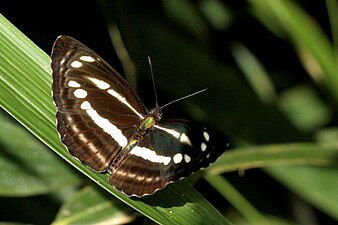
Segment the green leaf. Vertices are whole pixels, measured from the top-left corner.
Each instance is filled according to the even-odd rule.
[[[242,171],[254,168],[263,168],[273,177],[312,204],[335,218],[338,218],[338,209],[337,205],[338,199],[338,192],[336,187],[338,186],[337,163],[338,152],[336,146],[328,145],[326,148],[320,145],[308,143],[297,144],[269,145],[264,146],[246,147],[235,149],[225,154],[215,163],[206,170],[210,174],[217,174],[232,171]],[[246,205],[241,204],[240,211],[245,209]],[[221,193],[229,194],[225,188]],[[208,182],[214,182],[208,178]],[[229,199],[232,199],[233,193]]]
[[[268,73],[263,66],[259,61],[245,46],[240,43],[235,43],[231,48],[233,56],[246,78],[249,83],[255,91],[255,93],[259,96],[261,100],[267,103],[271,103],[277,97],[275,88],[272,82]]]
[[[41,194],[45,194],[49,192],[54,191],[60,188],[66,188],[78,184],[80,180],[68,166],[65,166],[63,161],[43,145],[35,139],[28,132],[13,124],[7,121],[5,117],[1,114],[0,119],[0,144],[1,148],[0,155],[0,196],[10,196],[14,197],[19,196],[27,196]]]
[[[128,223],[134,220],[137,215],[133,210],[125,204],[120,201],[116,199],[112,199],[106,191],[105,193],[89,186],[77,192],[63,205],[58,214],[52,225],[63,224],[95,224],[99,223],[114,224],[123,224]]]
[[[338,81],[336,61],[332,43],[319,26],[315,23],[313,18],[312,18],[293,1],[285,0],[250,0],[254,13],[261,22],[263,24],[279,35],[284,37],[292,42],[301,55],[306,55],[307,58],[311,58],[312,62],[309,62],[313,68],[316,63],[320,68],[320,72],[315,75],[320,77],[314,77],[316,81],[319,81],[319,85],[323,80],[328,89],[335,97],[338,102]]]
[[[226,179],[221,176],[208,176],[204,178],[222,195],[240,212],[241,212],[244,217],[253,224],[262,224],[260,225],[266,224],[270,224],[263,215],[259,212],[231,185]]]
[[[338,199],[338,174],[336,168],[315,167],[293,166],[284,166],[282,167],[275,167],[267,168],[266,171],[273,176],[279,181],[299,196],[303,198],[307,201],[320,209],[337,220],[338,220],[338,209],[337,205]]]
[[[303,130],[313,130],[326,124],[331,120],[332,113],[328,107],[321,99],[316,93],[313,89],[306,85],[300,85],[295,87],[287,89],[282,92],[280,97],[279,102],[280,107],[290,119],[298,127]]]
[[[198,13],[192,6],[191,2],[187,1],[177,0],[162,0],[163,7],[164,13],[180,27],[186,31],[184,32],[190,32],[201,41],[205,41],[207,36],[208,36],[206,22],[202,19]]]
[[[0,15],[0,106],[3,108],[21,123],[42,141],[67,161],[98,184],[121,200],[158,223],[183,224],[199,223],[206,224],[228,224],[222,215],[191,187],[183,182],[171,185],[164,190],[159,192],[153,196],[140,199],[129,198],[114,189],[107,181],[107,175],[103,174],[98,174],[90,170],[73,158],[66,150],[60,142],[58,136],[55,131],[55,109],[52,103],[51,93],[50,89],[51,85],[51,76],[50,61],[49,57],[30,41],[4,18]]]
[[[265,216],[256,209],[254,207],[248,200],[246,200],[244,196],[232,186],[230,182],[229,182],[223,177],[219,175],[214,176],[206,176],[205,179],[228,201],[243,215],[243,218],[238,218],[234,221],[238,224],[245,224],[248,222],[253,225],[257,224],[258,225],[290,225],[294,224],[289,221],[283,220],[273,217]],[[242,221],[245,217],[246,221]]]
[[[207,173],[212,174],[220,174],[225,172],[267,167],[275,165],[304,165],[327,166],[336,165],[336,158],[338,155],[336,148],[325,147],[311,143],[294,143],[292,144],[276,144],[257,146],[245,147],[234,149],[226,154],[224,154],[212,165],[206,170]]]

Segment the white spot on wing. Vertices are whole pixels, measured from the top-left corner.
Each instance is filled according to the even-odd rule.
[[[205,131],[204,130],[203,135],[204,137],[207,142],[211,139],[210,138],[209,134]]]
[[[192,146],[192,144],[188,136],[184,133],[182,133],[180,137],[180,142],[188,145]]]
[[[200,144],[202,145],[200,146],[202,151],[204,152],[206,150],[207,146],[204,142]]]
[[[71,87],[81,87],[81,85],[77,82],[73,80],[71,80],[68,82],[68,86]]]
[[[188,163],[191,161],[191,157],[189,155],[185,154],[184,157],[185,162]]]
[[[88,93],[86,93],[88,92],[82,89],[76,89],[73,93],[76,98],[81,98],[79,99],[86,98]]]
[[[162,164],[167,165],[170,163],[171,159],[172,158],[160,155],[157,155],[156,152],[144,147],[135,146],[131,151],[130,154],[132,154],[140,157],[144,159],[148,160],[152,162],[159,163],[164,163]]]
[[[125,98],[125,97],[122,96],[118,93],[112,89],[109,89],[107,92],[111,95],[117,99],[122,103],[124,104],[129,108],[137,115],[142,119],[144,119],[144,117],[135,109],[129,104]]]
[[[82,56],[81,55],[80,60],[88,62],[94,62],[95,60],[93,57],[89,56]]]
[[[66,115],[66,118],[69,123],[73,123],[73,118],[72,117],[68,115],[67,117]]]
[[[82,142],[87,142],[87,138],[83,135],[85,134],[80,133],[79,132],[78,137],[81,141]]]
[[[125,147],[126,146],[128,142],[126,137],[123,134],[121,130],[117,128],[114,124],[110,123],[110,121],[102,117],[93,109],[88,101],[84,101],[81,105],[81,108],[87,108],[86,112],[89,115],[96,125],[97,125],[104,130],[103,131],[110,135],[121,147]]]
[[[86,110],[93,110],[89,102],[88,101],[84,101],[80,106],[81,109]]]
[[[132,173],[130,172],[126,174],[126,177],[129,179],[134,179],[136,177],[136,173]]]
[[[83,64],[81,62],[77,61],[73,61],[71,64],[71,67],[75,68],[79,68],[82,67]]]
[[[136,177],[136,180],[139,181],[139,182],[144,180],[145,178],[145,176],[140,176],[140,175]]]
[[[175,164],[181,163],[183,159],[183,157],[181,153],[178,153],[174,155],[173,160]]]
[[[79,128],[77,128],[79,127],[75,125],[77,124],[71,124],[70,127],[75,133],[80,133],[81,132]]]
[[[106,82],[95,78],[89,77],[88,78],[94,85],[100,89],[104,90],[110,88],[110,85]]]

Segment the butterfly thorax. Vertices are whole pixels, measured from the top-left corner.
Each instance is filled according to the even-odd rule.
[[[152,109],[151,109],[144,119],[142,119],[140,123],[136,129],[136,131],[124,149],[126,149],[126,148],[130,150],[136,145],[138,141],[142,139],[148,132],[149,130],[153,128],[156,123],[161,119],[162,113],[161,109],[160,107],[156,107]]]
[[[141,120],[140,124],[136,127],[136,130],[132,136],[128,141],[127,145],[123,148],[121,150],[118,154],[114,160],[111,165],[112,168],[117,166],[124,160],[124,156],[126,156],[138,143],[143,137],[147,135],[147,133],[151,130],[161,117],[162,113],[160,108],[156,107],[149,112],[145,118]]]
[[[154,126],[156,122],[156,117],[155,119],[152,115],[148,115],[147,117],[142,120],[140,124],[137,128],[135,133],[132,137],[132,139],[140,140],[142,137],[146,135],[149,130],[150,129]]]
[[[147,115],[141,120],[140,124],[136,127],[136,131],[128,141],[128,144],[120,151],[124,153],[124,154],[127,153],[133,149],[137,144],[154,126],[161,118],[162,114],[160,107],[156,107],[152,109],[151,109]]]

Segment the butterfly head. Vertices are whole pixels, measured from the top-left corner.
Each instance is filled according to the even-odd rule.
[[[156,121],[160,121],[162,117],[162,113],[163,115],[161,107],[157,107],[159,106],[153,108],[149,111],[149,115],[155,118]]]

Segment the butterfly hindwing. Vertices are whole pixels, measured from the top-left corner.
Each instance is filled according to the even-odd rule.
[[[165,123],[158,125],[138,143],[126,157],[122,164],[110,168],[111,174],[109,179],[110,183],[118,189],[129,195],[149,195],[160,189],[164,188],[168,184],[190,175],[190,174],[208,166],[220,156],[228,145],[228,140],[217,131],[209,127],[189,121],[180,119],[171,119]]]

